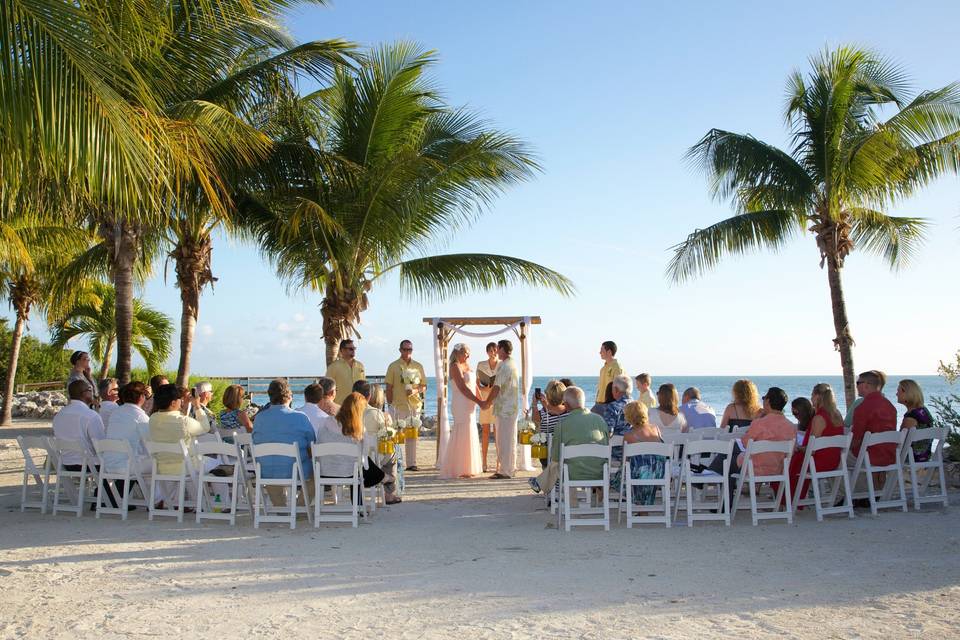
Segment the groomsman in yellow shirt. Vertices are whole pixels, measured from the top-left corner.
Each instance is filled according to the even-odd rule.
[[[403,340],[399,346],[400,357],[389,365],[385,377],[387,402],[394,408],[396,420],[408,418],[416,414],[421,410],[423,402],[423,395],[426,390],[426,377],[422,364],[412,359],[413,347],[411,340]],[[405,445],[406,470],[413,471],[419,471],[416,462],[417,446],[418,438],[406,438]]]
[[[338,358],[329,364],[325,375],[336,382],[336,395],[334,401],[337,405],[341,405],[345,399],[352,391],[353,383],[359,380],[365,380],[365,372],[363,364],[355,359],[356,347],[351,339],[341,340],[339,347]]]
[[[617,345],[612,341],[606,341],[601,344],[599,355],[604,362],[603,368],[601,368],[597,390],[596,403],[603,403],[605,400],[605,391],[608,384],[612,383],[615,377],[623,374],[623,370],[615,357],[617,350]]]

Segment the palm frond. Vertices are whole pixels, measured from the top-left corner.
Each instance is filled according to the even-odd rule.
[[[895,271],[909,264],[924,241],[929,222],[924,218],[890,216],[878,211],[864,208],[855,208],[850,211],[853,221],[851,238],[858,249],[877,255],[887,261],[891,269]]]

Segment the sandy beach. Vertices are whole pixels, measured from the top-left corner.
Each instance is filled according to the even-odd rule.
[[[255,530],[247,517],[240,524],[149,521],[141,509],[127,521],[18,511],[22,460],[14,438],[22,433],[47,434],[50,424],[21,422],[0,432],[0,638],[256,637],[371,638],[733,638],[756,637],[823,638],[960,637],[956,616],[960,601],[960,511],[953,493],[951,509],[879,515],[817,522],[811,513],[800,514],[794,525],[767,522],[753,528],[743,513],[730,529],[714,523],[695,526],[589,529],[566,534],[555,530],[543,500],[529,492],[524,479],[440,481],[432,470],[433,442],[422,441],[419,464],[428,471],[409,475],[404,503],[378,512],[358,529],[328,524],[316,530],[303,521],[294,532],[279,524]]]

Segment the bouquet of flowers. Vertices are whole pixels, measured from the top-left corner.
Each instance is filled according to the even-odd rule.
[[[547,441],[548,443],[548,434],[537,431],[531,438],[531,457],[543,459],[548,456]]]
[[[525,417],[518,421],[518,444],[525,445],[531,444],[535,431],[535,426],[533,422]]]

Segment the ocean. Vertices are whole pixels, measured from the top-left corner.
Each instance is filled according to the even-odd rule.
[[[654,392],[661,383],[673,383],[681,394],[686,387],[695,386],[700,389],[703,401],[713,407],[719,416],[730,401],[732,385],[741,376],[712,376],[678,375],[674,376],[654,376],[652,388]],[[841,413],[845,413],[846,409],[842,388],[842,376],[754,376],[749,378],[756,384],[762,395],[771,386],[778,386],[784,389],[790,399],[800,396],[808,397],[814,385],[823,382],[830,383],[836,393]],[[952,387],[940,376],[888,375],[888,381],[883,393],[897,406],[900,417],[904,412],[904,408],[896,403],[895,395],[898,381],[905,378],[912,378],[918,382],[928,403],[932,397],[944,396],[950,393],[960,393],[960,385]],[[569,376],[573,381],[584,390],[588,405],[592,405],[596,392],[598,378],[594,376]],[[427,379],[428,388],[425,400],[425,413],[430,416],[436,414],[436,387],[433,376]],[[309,384],[313,378],[290,378],[294,392],[301,392],[304,385]],[[531,391],[538,387],[543,389],[554,376],[534,376]],[[250,378],[251,388],[264,390],[270,379]],[[266,402],[266,394],[258,391],[253,401],[261,404]],[[294,393],[294,407],[303,404],[302,393]]]

